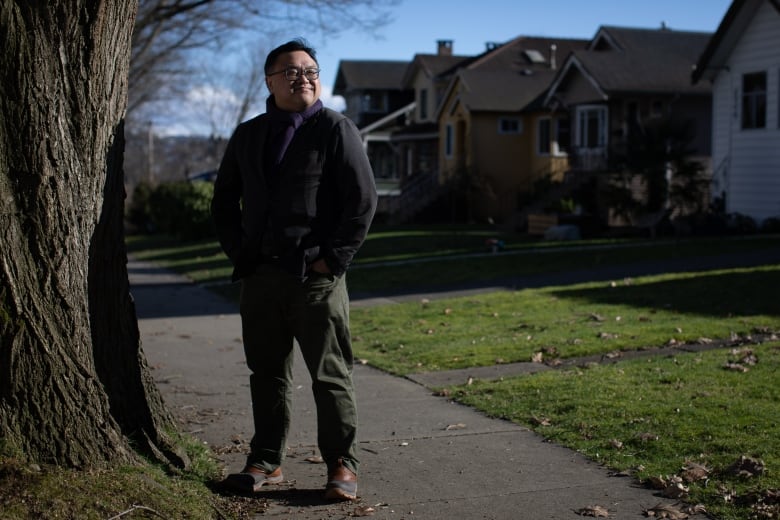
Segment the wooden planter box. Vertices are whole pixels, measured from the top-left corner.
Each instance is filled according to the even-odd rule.
[[[546,230],[551,227],[558,225],[558,214],[528,214],[528,235],[544,235]]]

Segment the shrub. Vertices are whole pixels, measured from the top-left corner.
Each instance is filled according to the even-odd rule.
[[[150,207],[149,203],[151,195],[154,189],[151,184],[146,181],[141,181],[135,186],[127,211],[127,222],[135,233],[152,233],[154,230],[153,224],[151,220]]]
[[[214,237],[214,230],[210,212],[210,202],[213,195],[213,183],[202,181],[191,182],[180,181],[160,184],[152,188],[148,183],[140,183],[133,192],[133,199],[128,210],[128,221],[140,231],[162,233],[186,240],[190,240]]]
[[[765,219],[762,223],[761,227],[761,231],[765,233],[780,233],[780,217],[772,217]]]

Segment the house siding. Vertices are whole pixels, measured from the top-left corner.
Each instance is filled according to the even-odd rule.
[[[766,0],[761,5],[729,56],[726,66],[716,77],[713,86],[713,168],[714,172],[713,197],[726,193],[726,211],[749,215],[759,222],[767,218],[780,216],[780,123],[779,119],[780,87],[780,15]],[[743,74],[764,71],[767,75],[767,107],[765,128],[741,129],[741,91]]]
[[[565,96],[567,104],[572,105],[595,103],[603,103],[605,100],[604,94],[599,91],[578,69],[572,67],[566,80],[565,88],[566,92]]]

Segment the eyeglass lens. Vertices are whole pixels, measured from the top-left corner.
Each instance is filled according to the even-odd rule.
[[[316,68],[311,68],[301,69],[291,67],[284,70],[286,80],[294,81],[300,78],[303,74],[307,79],[312,81],[318,79],[320,70]]]

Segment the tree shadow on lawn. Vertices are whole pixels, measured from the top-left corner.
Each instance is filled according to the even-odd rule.
[[[663,309],[669,311],[715,317],[764,315],[769,316],[780,316],[780,300],[775,292],[780,285],[780,265],[767,268],[726,272],[692,273],[686,278],[653,282],[627,281],[595,288],[564,288],[552,291],[557,297],[587,301],[592,303],[629,305],[634,307]]]

